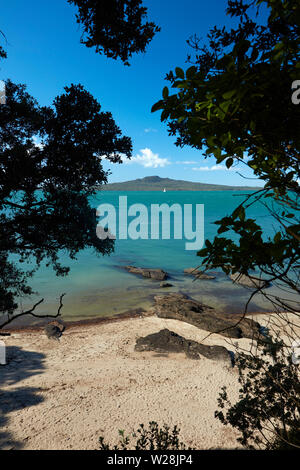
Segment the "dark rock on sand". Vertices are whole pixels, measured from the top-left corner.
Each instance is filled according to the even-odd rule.
[[[49,339],[54,339],[59,340],[59,339],[62,335],[62,334],[65,329],[65,327],[63,323],[57,321],[47,324],[44,330],[46,335]]]
[[[230,353],[225,347],[219,346],[210,346],[204,345],[192,340],[188,340],[181,336],[167,329],[164,329],[157,333],[146,336],[138,339],[136,343],[135,350],[140,352],[149,351],[153,351],[157,353],[180,353],[184,352],[188,358],[194,359],[198,359],[202,356],[215,361],[224,361],[231,365],[232,363]]]
[[[213,308],[202,304],[196,300],[190,299],[185,294],[171,293],[170,294],[155,296],[155,304],[153,310],[156,315],[161,318],[173,319],[186,322],[204,330],[214,333],[218,333],[224,336],[234,338],[250,338],[260,335],[260,325],[251,319],[247,318],[242,319],[238,326],[235,326],[241,317],[238,315],[231,316],[216,313]]]
[[[188,269],[184,269],[184,273],[190,275],[197,277],[197,279],[208,280],[212,280],[216,278],[217,277],[211,274],[202,273],[199,269],[195,268],[186,268]]]
[[[253,288],[266,288],[270,286],[270,284],[267,280],[255,277],[256,276],[250,276],[244,275],[240,273],[236,273],[231,275],[230,276],[231,280],[235,283],[248,287]]]
[[[154,269],[142,268],[131,266],[125,266],[125,269],[129,272],[133,274],[142,275],[143,277],[161,281],[163,281],[167,278],[168,274],[164,271],[160,269]]]

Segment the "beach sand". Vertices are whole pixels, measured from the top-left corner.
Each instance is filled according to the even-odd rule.
[[[136,338],[167,328],[187,338],[202,342],[208,333],[180,321],[159,319],[153,315],[99,324],[74,326],[67,328],[59,342],[47,339],[43,331],[18,331],[3,339],[7,347],[8,366],[0,367],[0,449],[99,449],[98,438],[103,435],[108,443],[116,443],[118,439],[118,430],[123,429],[129,433],[141,423],[147,424],[152,421],[171,426],[177,425],[181,428],[180,438],[186,445],[201,449],[231,449],[240,447],[236,440],[237,434],[232,428],[223,426],[214,416],[221,387],[226,385],[233,400],[238,398],[238,371],[225,362],[215,362],[203,357],[199,360],[188,359],[184,354],[158,355],[154,353],[134,352]],[[218,335],[213,335],[205,340],[205,344],[223,345],[232,350],[230,340]],[[249,348],[250,341],[246,339],[234,340],[243,348]],[[268,321],[268,316],[263,316],[258,320],[265,325]]]

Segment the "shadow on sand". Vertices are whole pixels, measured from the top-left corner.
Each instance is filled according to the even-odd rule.
[[[16,411],[36,405],[43,401],[38,388],[34,388],[23,386],[17,386],[21,381],[35,375],[41,374],[44,369],[44,361],[45,355],[35,352],[27,351],[15,346],[8,346],[6,350],[7,362],[6,366],[0,366],[0,450],[4,450],[21,449],[23,444],[15,440],[14,436],[10,434],[7,428],[12,417],[10,414]],[[9,390],[2,390],[4,386],[9,388]]]

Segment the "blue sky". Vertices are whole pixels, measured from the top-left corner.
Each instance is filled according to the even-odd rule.
[[[145,0],[145,5],[149,7],[149,18],[161,26],[162,30],[155,38],[145,54],[134,56],[129,67],[125,67],[122,63],[96,54],[80,44],[80,29],[75,20],[75,9],[64,0],[11,0],[7,2],[1,2],[1,13],[0,28],[6,35],[8,42],[6,49],[8,53],[8,59],[1,62],[0,79],[9,78],[16,82],[27,84],[29,92],[43,105],[49,105],[55,96],[63,92],[63,87],[73,83],[81,83],[98,99],[104,111],[110,111],[125,135],[132,137],[134,149],[132,162],[128,164],[116,165],[104,163],[105,167],[111,170],[110,182],[121,181],[155,175],[177,179],[213,183],[239,185],[257,185],[257,181],[244,179],[237,174],[235,169],[230,171],[216,166],[213,159],[204,159],[201,152],[187,147],[182,149],[178,148],[174,145],[174,138],[168,136],[166,125],[161,123],[159,113],[151,114],[151,106],[160,99],[166,73],[178,66],[184,67],[189,49],[185,41],[196,32],[203,39],[211,26],[229,24],[230,20],[225,14],[226,0]],[[252,176],[248,168],[242,167],[237,170],[247,177]]]

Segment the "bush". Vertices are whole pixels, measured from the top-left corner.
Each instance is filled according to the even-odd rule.
[[[300,387],[298,366],[292,362],[290,348],[281,341],[268,335],[263,342],[258,343],[258,349],[252,354],[240,353],[236,363],[239,373],[239,381],[241,385],[239,399],[233,406],[229,400],[226,388],[224,386],[218,400],[220,411],[216,411],[215,415],[224,425],[230,425],[241,433],[238,442],[250,449],[259,448],[269,450],[300,450]]]
[[[130,436],[126,436],[124,430],[119,430],[119,443],[111,448],[109,444],[104,442],[104,437],[99,437],[100,446],[100,450],[128,450],[132,449],[139,450],[187,450],[185,444],[179,441],[180,429],[175,425],[172,431],[169,426],[165,425],[160,429],[158,423],[153,421],[149,423],[149,427],[145,428],[144,424],[141,424],[136,432],[133,432]]]

